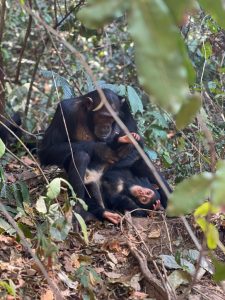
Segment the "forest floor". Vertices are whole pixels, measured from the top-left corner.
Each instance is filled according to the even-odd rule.
[[[81,299],[117,300],[134,299],[138,300],[165,299],[165,290],[170,290],[178,296],[182,296],[186,299],[194,300],[207,299],[220,300],[225,299],[225,293],[219,285],[215,284],[212,277],[213,269],[209,259],[205,260],[198,264],[199,253],[189,235],[180,218],[166,218],[164,212],[157,212],[146,218],[132,218],[126,214],[119,227],[106,222],[93,222],[88,224],[89,244],[85,244],[80,234],[76,233],[70,233],[64,242],[57,243],[58,249],[53,259],[43,260],[45,266],[51,279],[60,290],[63,298],[76,300]],[[12,299],[31,300],[35,299],[48,300],[54,299],[53,294],[45,279],[28,251],[22,246],[17,237],[2,233],[0,237],[0,299]],[[25,171],[23,165],[18,172],[17,162],[12,161],[5,166],[7,180],[12,182],[16,179],[25,180],[34,194],[41,194],[44,187],[39,178],[33,171]],[[187,219],[200,241],[202,237],[201,233],[193,226],[193,220],[190,215]],[[191,275],[196,273],[198,267],[198,275],[193,286],[191,283]],[[16,290],[16,297],[12,296],[9,286]],[[35,243],[30,240],[33,251],[35,251]],[[31,161],[26,160],[26,164],[32,165]],[[4,286],[3,282],[9,283],[8,287]],[[177,297],[171,295],[171,300]],[[220,253],[216,254],[223,259]]]

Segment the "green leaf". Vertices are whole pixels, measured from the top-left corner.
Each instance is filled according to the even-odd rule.
[[[36,210],[40,213],[46,214],[47,213],[47,209],[45,201],[45,197],[41,196],[40,196],[36,203]]]
[[[64,217],[60,217],[62,218],[58,218],[52,225],[51,223],[50,232],[51,238],[57,241],[64,241],[66,239],[71,228],[71,224],[68,223]]]
[[[139,96],[133,87],[129,86],[128,85],[127,90],[128,98],[130,105],[132,113],[135,114],[138,112],[143,112],[143,105],[141,100]]]
[[[212,200],[213,204],[218,205],[220,205],[225,204],[225,186],[224,182],[225,174],[225,161],[223,160],[222,162],[222,160],[218,162],[217,166],[217,170],[215,176],[215,178],[212,185]]]
[[[114,18],[119,17],[122,15],[122,11],[125,7],[128,2],[129,1],[123,0],[89,0],[88,5],[80,10],[77,15],[78,19],[87,27],[93,29],[95,29],[102,26],[113,19]]]
[[[14,236],[14,235],[16,232],[16,230],[7,222],[2,218],[0,216],[0,228],[2,229],[7,233],[12,236]]]
[[[0,158],[4,155],[5,151],[6,147],[5,149],[5,144],[3,142],[1,138],[0,139]]]
[[[4,288],[7,292],[9,294],[15,297],[16,297],[16,291],[14,283],[13,284],[12,280],[9,280],[9,285],[8,283],[4,281],[0,281],[0,286]]]
[[[60,193],[61,187],[61,178],[56,178],[52,180],[48,186],[47,195],[47,197],[51,199],[52,200],[58,197]]]
[[[225,280],[225,263],[219,261],[214,258],[213,257],[212,261],[215,268],[215,272],[213,276],[214,280],[217,282],[219,282]]]
[[[135,42],[136,52],[136,61],[139,73],[139,81],[143,85],[147,92],[154,96],[150,99],[172,113],[177,113],[182,105],[187,99],[189,92],[189,88],[187,83],[188,75],[186,66],[187,60],[184,43],[181,38],[180,33],[173,21],[172,17],[168,8],[163,1],[154,0],[150,1],[132,1],[132,8],[129,17],[130,32]],[[191,73],[194,73],[193,69],[189,63]]]
[[[20,228],[23,233],[25,237],[31,239],[33,236],[32,232],[29,226],[25,224],[21,223],[17,223],[18,227]]]
[[[88,238],[87,227],[84,220],[81,215],[78,214],[74,212],[74,214],[79,223],[79,224],[81,227],[81,228],[83,235],[85,243],[88,244]]]
[[[203,174],[197,175],[185,180],[177,185],[173,193],[170,195],[168,209],[168,215],[172,216],[190,213],[198,206],[204,201],[206,200],[209,195],[211,186],[213,179],[213,175],[205,171]]]
[[[207,43],[203,44],[201,51],[204,58],[207,60],[211,57],[213,53],[212,51],[212,47],[210,43],[209,42],[205,42]]]
[[[213,17],[218,23],[218,24],[224,28],[225,28],[225,19],[224,17],[225,11],[221,0],[213,0],[215,1],[207,0],[200,0],[198,1],[202,9],[203,9]]]
[[[148,156],[151,160],[156,160],[158,157],[157,153],[154,151],[150,149],[145,149],[145,151]]]
[[[41,70],[40,73],[43,77],[52,79],[53,81],[53,86],[56,88],[60,87],[61,89],[62,87],[63,95],[63,99],[68,99],[75,96],[73,88],[67,80],[68,79],[66,79],[58,74],[52,71],[45,70]]]
[[[18,183],[22,197],[22,201],[25,202],[30,203],[30,199],[28,187],[27,187],[26,183],[22,182],[18,182]]]
[[[194,95],[190,97],[190,99],[186,102],[184,103],[179,111],[176,115],[176,124],[178,129],[181,129],[187,126],[193,119],[197,113],[200,109],[201,105],[201,100],[199,96],[195,95]]]
[[[204,203],[195,210],[194,215],[195,218],[202,217],[204,217],[208,215],[209,214],[214,214],[220,211],[219,210],[219,209],[214,207],[210,202],[206,202]]]
[[[207,242],[207,246],[212,250],[216,248],[219,240],[219,234],[217,229],[214,225],[210,223],[207,228],[205,233],[206,235]]]

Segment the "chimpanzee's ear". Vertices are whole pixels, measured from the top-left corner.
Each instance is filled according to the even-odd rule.
[[[126,100],[124,96],[118,96],[120,100],[121,103],[123,104]]]
[[[94,100],[90,97],[85,97],[85,99],[83,101],[84,105],[88,111],[92,111],[94,107]]]

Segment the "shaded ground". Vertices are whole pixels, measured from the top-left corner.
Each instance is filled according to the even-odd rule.
[[[89,245],[85,245],[79,234],[70,234],[65,242],[58,243],[59,250],[52,261],[43,260],[51,278],[59,288],[66,299],[101,299],[105,300],[130,299],[166,299],[159,289],[170,290],[173,285],[177,295],[185,295],[186,290],[188,292],[184,299],[212,299],[216,300],[225,299],[225,294],[219,286],[214,283],[212,279],[210,262],[206,262],[199,270],[199,277],[189,292],[191,273],[195,272],[198,253],[183,224],[179,218],[168,219],[161,213],[157,213],[145,219],[131,219],[128,215],[118,227],[108,223],[94,222],[88,225],[89,239]],[[3,233],[0,236],[0,299],[21,299],[26,300],[40,299],[44,300],[55,299],[43,276],[29,254],[15,238]],[[39,175],[32,171],[19,170],[15,168],[16,164],[7,165],[6,171],[8,180],[12,182],[19,177],[25,179],[34,195],[41,194],[44,188]],[[12,296],[7,288],[1,286],[1,282],[6,282],[15,286],[16,298]],[[192,224],[191,217],[188,222]],[[35,243],[32,241],[33,249]],[[176,298],[171,295],[171,299]],[[164,286],[161,279],[164,281]]]
[[[53,264],[53,270],[49,271],[50,276],[61,290],[66,299],[83,299],[85,294],[91,298],[92,294],[96,295],[96,299],[150,299],[155,292],[151,285],[145,279],[137,260],[131,252],[127,243],[134,245],[140,252],[144,253],[147,259],[149,269],[156,278],[160,278],[159,277],[151,259],[149,257],[144,242],[152,253],[153,258],[162,274],[164,273],[159,257],[160,254],[170,254],[170,245],[174,254],[179,250],[180,252],[184,249],[194,249],[194,246],[189,239],[179,219],[167,220],[168,229],[172,243],[168,242],[167,232],[165,229],[165,223],[158,217],[153,217],[150,219],[137,219],[133,221],[138,231],[135,236],[134,229],[127,225],[120,228],[107,224],[94,223],[89,227],[90,241],[88,247],[79,241],[76,235],[70,235],[67,240],[59,245],[60,250]],[[1,246],[0,251],[0,272],[1,280],[7,281],[11,279],[16,286],[17,299],[53,299],[52,294],[47,285],[45,280],[30,256],[15,239],[1,234],[0,239]],[[225,293],[223,293],[219,286],[214,284],[209,273],[205,272],[204,276],[197,282],[188,299],[225,299]],[[183,294],[188,286],[188,284],[178,287],[178,294]],[[167,276],[174,271],[167,270]],[[140,242],[139,234],[143,240]]]

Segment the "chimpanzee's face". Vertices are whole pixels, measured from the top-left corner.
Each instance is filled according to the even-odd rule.
[[[96,91],[94,91],[86,95],[84,105],[85,105],[89,115],[88,116],[89,128],[100,141],[104,141],[111,137],[114,131],[115,122],[109,111],[108,111],[99,95]],[[115,93],[109,90],[103,89],[105,96],[115,113],[118,115],[121,109],[122,99],[118,97]]]
[[[138,200],[140,204],[147,205],[156,200],[156,195],[154,191],[154,190],[137,185],[135,185],[130,188],[130,190],[131,194]]]
[[[92,116],[93,124],[94,128],[93,128],[95,136],[101,141],[104,141],[111,137],[115,123],[115,121],[111,115],[105,107],[104,105],[100,110],[92,113],[94,115]],[[119,114],[120,102],[111,104],[111,106],[114,111],[117,115]]]
[[[115,120],[114,122],[114,120],[111,115],[106,114],[108,115],[101,114],[101,112],[97,113],[96,112],[93,118],[94,128],[94,133],[97,138],[101,141],[103,141],[107,140],[111,136]]]

